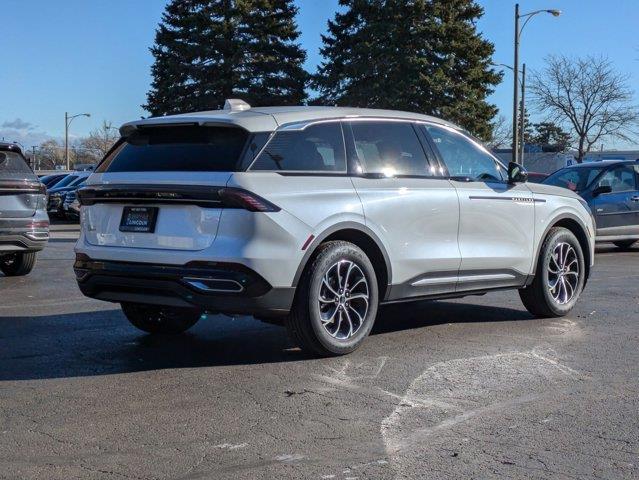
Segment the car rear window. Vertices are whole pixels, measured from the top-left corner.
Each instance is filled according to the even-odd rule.
[[[240,162],[240,158],[249,134],[243,129],[232,127],[189,127],[154,127],[142,129],[133,133],[112,150],[98,167],[95,172],[180,171],[236,171]]]
[[[31,180],[36,178],[34,174],[21,155],[15,152],[7,151],[0,151],[0,180],[18,180],[27,179]]]

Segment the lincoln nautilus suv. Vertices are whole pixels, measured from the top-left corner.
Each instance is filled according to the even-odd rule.
[[[121,126],[121,138],[78,192],[82,229],[76,248],[75,272],[80,289],[87,296],[120,304],[131,324],[146,332],[165,334],[183,332],[209,313],[252,315],[266,322],[284,324],[297,346],[319,355],[341,355],[355,350],[371,331],[379,305],[417,300],[460,297],[504,289],[517,289],[525,307],[536,317],[554,317],[569,314],[587,282],[594,258],[594,224],[586,202],[568,189],[526,182],[526,171],[515,163],[505,167],[473,137],[452,123],[425,115],[394,111],[329,107],[283,107],[253,108],[239,100],[228,100],[223,110],[142,119]]]

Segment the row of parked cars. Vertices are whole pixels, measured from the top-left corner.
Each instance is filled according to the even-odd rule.
[[[85,185],[87,179],[91,173],[90,171],[77,171],[69,173],[58,173],[44,176],[40,178],[41,183],[45,185],[48,193],[47,210],[50,216],[72,220],[79,220],[80,206],[77,197],[77,190]]]

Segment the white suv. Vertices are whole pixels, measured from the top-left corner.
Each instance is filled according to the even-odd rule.
[[[413,113],[347,108],[307,107],[253,108],[235,99],[224,110],[145,119],[122,125],[120,140],[80,191],[82,233],[76,247],[75,271],[81,291],[90,297],[119,303],[134,326],[151,333],[179,333],[194,325],[203,313],[250,314],[271,323],[285,323],[297,345],[322,355],[349,353],[358,347],[371,330],[379,304],[480,294],[496,289],[518,289],[525,307],[536,316],[563,316],[573,308],[586,282],[594,259],[594,228],[591,214],[582,200],[569,190],[526,182],[526,172],[513,163],[508,170],[475,140],[456,126],[439,119]]]

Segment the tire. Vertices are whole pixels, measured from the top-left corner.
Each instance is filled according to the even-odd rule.
[[[613,244],[617,247],[621,249],[627,249],[631,247],[635,242],[636,244],[636,240],[625,240],[621,241],[614,241]]]
[[[364,252],[354,244],[343,241],[330,241],[320,246],[304,272],[298,286],[291,312],[286,319],[285,324],[293,341],[305,351],[322,356],[334,356],[348,354],[357,349],[369,334],[376,318],[379,298],[376,274],[371,262]],[[342,280],[341,286],[347,285],[344,291],[340,291],[338,279]],[[326,276],[328,283],[323,281]]]
[[[23,253],[14,253],[0,257],[0,270],[7,276],[21,276],[29,274],[33,269],[36,263],[36,252],[27,252]]]
[[[580,244],[574,234],[565,228],[555,227],[550,230],[542,245],[533,282],[527,287],[519,290],[520,297],[525,307],[530,313],[539,318],[549,318],[565,316],[570,312],[576,303],[583,289],[585,281],[585,264],[583,252]],[[552,272],[565,272],[562,276]],[[550,289],[553,282],[557,287]],[[563,253],[565,261],[560,258]],[[562,269],[561,265],[567,268]]]
[[[128,303],[122,303],[121,306],[123,312],[132,325],[145,332],[152,334],[165,334],[170,335],[179,334],[187,330],[197,323],[202,314],[201,310],[196,309]]]

